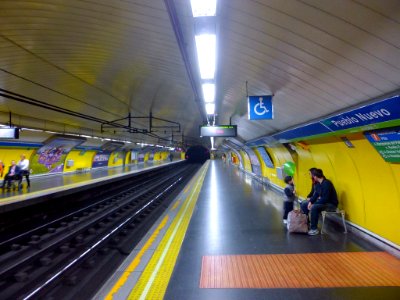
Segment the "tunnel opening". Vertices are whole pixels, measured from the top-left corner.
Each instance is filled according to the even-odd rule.
[[[207,160],[210,159],[210,151],[206,147],[199,145],[195,146],[193,146],[187,149],[185,157],[186,159],[189,163],[203,163]]]

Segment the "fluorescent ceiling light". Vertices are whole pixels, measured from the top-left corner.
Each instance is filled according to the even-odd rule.
[[[203,84],[202,87],[204,99],[205,102],[214,102],[215,100],[215,84],[205,83],[207,84]]]
[[[191,5],[192,9],[193,17],[214,16],[216,15],[216,0],[191,0]]]
[[[215,104],[213,103],[207,103],[205,107],[206,107],[206,111],[208,115],[211,115],[215,113]]]
[[[195,36],[196,45],[199,65],[201,78],[204,79],[214,79],[216,60],[216,34],[203,34]]]

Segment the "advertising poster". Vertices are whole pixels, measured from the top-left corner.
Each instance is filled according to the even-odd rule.
[[[109,159],[111,154],[111,152],[105,151],[99,151],[101,152],[97,152],[93,159],[92,166],[92,168],[104,167],[108,166]]]
[[[69,152],[75,147],[81,144],[87,140],[84,138],[57,135],[47,140],[42,147],[38,149],[34,156],[32,158],[30,164],[33,174],[56,173],[63,172],[65,159]]]

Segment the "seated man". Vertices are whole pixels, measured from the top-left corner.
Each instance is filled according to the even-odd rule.
[[[11,165],[7,174],[6,174],[2,185],[1,188],[4,188],[6,183],[9,188],[11,185],[11,181],[14,180],[20,180],[21,176],[20,175],[20,168],[17,166],[15,161],[13,159],[11,162]]]
[[[310,235],[315,235],[319,233],[318,228],[317,230],[318,224],[319,213],[324,210],[336,210],[338,204],[338,200],[336,191],[331,181],[325,178],[323,173],[321,169],[317,169],[313,172],[313,176],[319,184],[315,186],[316,189],[314,194],[310,200],[307,209],[304,213],[308,214],[308,211],[311,211],[310,229],[308,233]]]

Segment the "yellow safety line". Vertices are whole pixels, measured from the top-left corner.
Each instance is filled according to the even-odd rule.
[[[190,183],[184,191],[185,195],[191,187],[191,185]]]
[[[180,200],[177,200],[173,207],[172,206],[171,211],[175,210],[179,205],[180,204]]]
[[[149,248],[157,237],[160,231],[164,228],[168,221],[169,217],[167,214],[148,240],[128,267],[126,268],[121,276],[110,291],[105,298],[106,300],[110,300],[112,299],[114,294],[117,293],[120,288],[124,285],[128,278],[131,274],[136,268],[139,264],[143,255]]]
[[[201,175],[197,180],[196,186],[191,190],[190,197],[181,208],[166,233],[164,237],[155,251],[152,257],[137,283],[128,298],[129,300],[146,299],[163,299],[168,284],[173,270],[188,226],[197,201],[204,178],[210,162],[207,162],[204,167]]]

